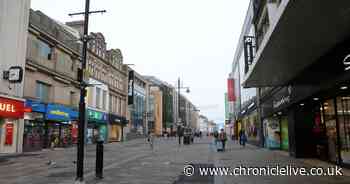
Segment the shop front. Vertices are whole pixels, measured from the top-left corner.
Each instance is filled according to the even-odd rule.
[[[98,141],[104,141],[104,143],[107,143],[108,141],[108,114],[104,112],[88,109],[87,112],[88,116],[88,120],[87,131],[86,140],[87,144],[92,144],[97,142]]]
[[[48,104],[47,107],[45,117],[45,135],[46,139],[44,147],[46,148],[51,147],[68,147],[70,146],[74,143],[72,138],[73,122],[76,120],[77,116],[77,112],[70,108],[62,105],[52,104]]]
[[[23,119],[24,115],[24,101],[13,99],[8,98],[4,97],[0,97],[0,153],[12,153],[21,152],[21,148],[20,150],[19,147],[22,147],[22,141],[20,141],[22,132],[21,129],[22,126],[20,122]]]
[[[248,143],[256,145],[260,145],[260,122],[258,118],[258,114],[256,102],[254,97],[248,104],[241,112],[241,118],[240,116],[241,121],[238,121],[237,132],[238,136],[241,130],[244,130],[247,136],[247,139]]]
[[[34,101],[28,100],[26,100],[25,107],[30,110],[27,110],[29,111],[24,113],[24,123],[23,144],[23,152],[27,152],[38,151],[42,149],[44,144],[44,127],[45,123],[44,117],[46,110],[46,105],[42,103]]]
[[[265,94],[261,101],[261,115],[263,123],[263,127],[264,147],[271,149],[278,149],[286,151],[289,151],[289,124],[288,118],[290,107],[293,101],[293,88],[290,86],[285,87],[274,89],[269,91],[269,94]]]
[[[123,130],[122,132],[124,122],[124,118],[120,116],[113,114],[109,114],[109,142],[114,142],[118,141],[118,142],[122,140],[122,136]]]

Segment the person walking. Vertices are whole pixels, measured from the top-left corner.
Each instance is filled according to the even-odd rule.
[[[221,129],[221,131],[219,135],[219,141],[221,141],[222,145],[222,150],[225,151],[225,147],[227,139],[227,135],[225,131],[223,130],[225,129]]]
[[[149,131],[148,134],[147,140],[150,145],[151,150],[155,149],[154,148],[154,137],[153,133]]]
[[[244,128],[243,130],[242,128],[239,133],[239,142],[241,146],[245,147],[245,142],[246,144],[247,138],[245,132]]]
[[[219,134],[216,130],[213,134],[214,138],[214,142],[216,146],[218,141],[219,135]]]
[[[184,135],[184,131],[183,127],[179,126],[178,126],[177,130],[178,138],[178,142],[180,146],[181,144],[181,140]]]

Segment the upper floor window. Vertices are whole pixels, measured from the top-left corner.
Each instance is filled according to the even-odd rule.
[[[105,110],[107,110],[107,91],[105,90],[103,90],[102,99],[102,108]]]
[[[40,40],[38,40],[37,44],[39,57],[40,57],[47,60],[51,60],[52,58],[52,50],[51,46],[44,42]]]
[[[101,110],[101,89],[100,88],[96,88],[96,108],[100,108]]]
[[[37,81],[36,84],[36,97],[42,102],[48,102],[49,100],[50,85],[48,85],[44,83]]]

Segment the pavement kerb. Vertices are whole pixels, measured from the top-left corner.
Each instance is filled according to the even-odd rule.
[[[330,167],[336,167],[337,165],[324,161],[318,159],[304,158],[293,158],[295,159],[302,162],[303,163],[310,166],[315,167],[321,167],[325,168]],[[270,151],[282,156],[289,157],[291,157],[288,152],[280,150],[271,150],[267,148],[262,148],[254,145],[248,144],[247,145],[248,147],[264,149],[268,151]],[[342,168],[342,172],[344,176],[350,176],[350,169],[346,168]]]

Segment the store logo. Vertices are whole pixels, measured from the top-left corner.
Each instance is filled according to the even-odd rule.
[[[273,104],[273,108],[277,108],[284,104],[291,102],[290,101],[290,96],[285,96],[287,97],[283,97],[278,101],[274,101]]]
[[[62,116],[67,117],[69,117],[69,114],[68,113],[57,110],[52,110],[54,111],[50,111],[50,114]]]
[[[1,103],[0,104],[0,111],[7,112],[14,112],[12,113],[16,112],[15,107],[15,106],[11,104]]]
[[[346,71],[350,69],[350,54],[348,55],[344,58],[343,63],[345,68],[345,72]]]

